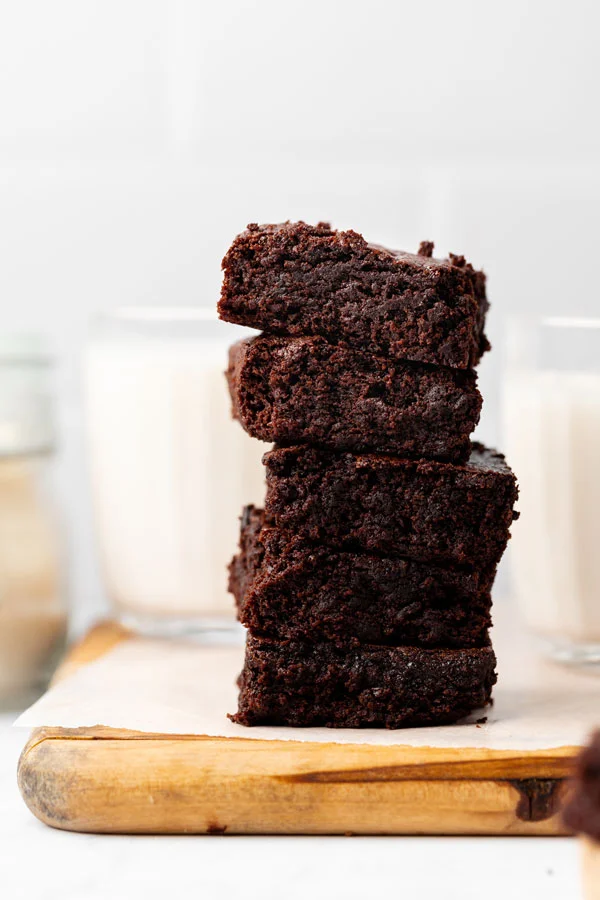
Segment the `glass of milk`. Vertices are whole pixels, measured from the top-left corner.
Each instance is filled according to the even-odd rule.
[[[517,475],[520,489],[519,506],[521,517],[514,527],[511,548],[515,589],[526,624],[540,639],[548,655],[560,661],[576,663],[600,663],[600,319],[546,318],[539,320],[514,320],[509,326],[507,371],[503,399],[507,455]]]
[[[231,405],[224,374],[229,345],[253,332],[221,322],[212,311],[195,308],[132,307],[119,309],[97,321],[85,353],[86,416],[90,474],[99,550],[108,594],[116,615],[127,626],[149,634],[236,633],[234,601],[227,591],[227,566],[237,547],[241,509],[245,503],[263,504],[264,474],[261,458],[268,446],[247,436],[231,415]]]

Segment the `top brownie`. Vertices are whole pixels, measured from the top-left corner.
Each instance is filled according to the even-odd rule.
[[[417,254],[391,250],[367,242],[355,231],[337,232],[324,222],[314,226],[289,222],[278,225],[251,225],[235,239],[223,261],[224,279],[218,310],[222,319],[276,334],[298,336],[320,335],[329,341],[377,355],[460,368],[474,367],[489,345],[483,331],[487,305],[484,273],[476,270],[459,255],[443,260],[432,258],[433,244],[423,242]]]

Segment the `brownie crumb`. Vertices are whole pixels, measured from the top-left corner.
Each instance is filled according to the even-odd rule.
[[[431,258],[433,257],[434,243],[430,241],[421,241],[417,253],[417,254],[424,257]]]
[[[457,255],[449,252],[449,258],[452,265],[458,268],[466,268],[468,265],[464,256],[465,255]]]

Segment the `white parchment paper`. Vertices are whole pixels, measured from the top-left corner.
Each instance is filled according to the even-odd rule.
[[[226,714],[237,709],[237,690],[235,681],[243,662],[243,648],[204,646],[191,642],[177,642],[134,638],[121,644],[98,660],[87,665],[56,684],[15,722],[22,727],[56,726],[70,728],[99,725],[142,732],[233,737],[238,738],[439,747],[467,747],[514,750],[543,749],[582,744],[593,727],[600,725],[600,676],[541,661],[525,638],[515,631],[506,615],[503,628],[494,629],[500,681],[496,688],[494,705],[472,717],[469,723],[452,726],[391,731],[376,729],[348,729],[263,727],[247,728],[228,721]],[[477,724],[472,720],[487,714],[486,724]]]

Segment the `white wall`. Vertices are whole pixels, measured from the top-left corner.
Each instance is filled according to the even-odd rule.
[[[459,251],[488,272],[492,310],[488,332],[499,349],[505,315],[517,310],[599,312],[600,294],[595,280],[600,194],[600,60],[597,52],[600,6],[591,0],[506,0],[501,4],[470,0],[424,2],[239,0],[205,3],[188,0],[22,0],[2,5],[0,13],[0,287],[3,331],[22,328],[48,331],[60,357],[61,477],[70,524],[78,624],[103,607],[102,587],[95,573],[84,467],[77,359],[90,314],[123,302],[216,303],[220,280],[220,260],[231,238],[250,221],[329,219],[338,227],[354,227],[373,240],[412,250],[424,238],[435,240],[438,252]],[[486,400],[480,435],[486,440],[502,441],[497,416],[500,349],[482,363],[481,378]]]

